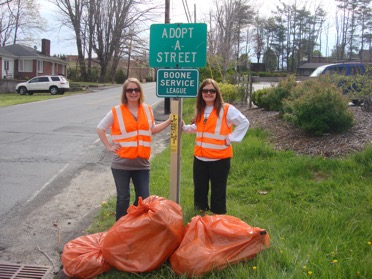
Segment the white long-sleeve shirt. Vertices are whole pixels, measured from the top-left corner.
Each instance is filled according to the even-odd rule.
[[[227,136],[226,143],[229,144],[235,142],[237,143],[242,141],[249,127],[249,120],[237,109],[232,105],[230,105],[226,117],[228,126],[234,125],[235,127],[232,133]],[[196,133],[197,129],[196,124],[190,124],[188,125],[183,125],[182,130],[187,133]],[[209,116],[213,109],[213,106],[207,106],[204,111],[205,115]]]

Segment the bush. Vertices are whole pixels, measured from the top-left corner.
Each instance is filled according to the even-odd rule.
[[[271,93],[269,92],[273,90],[273,87],[268,87],[266,88],[260,89],[253,92],[252,95],[252,101],[254,104],[255,105],[259,107],[264,108],[264,105],[262,100],[262,96],[266,95]]]
[[[274,86],[269,88],[264,88],[253,92],[252,97],[253,103],[257,106],[266,110],[275,110],[277,101],[276,95]]]
[[[253,71],[252,73],[251,71],[252,76],[267,77],[287,77],[288,75],[288,73],[286,72],[257,72]]]
[[[348,109],[348,101],[334,84],[320,81],[309,80],[293,88],[291,95],[284,103],[283,107],[284,115],[284,119],[289,120],[309,134],[316,136],[320,136],[326,133],[339,133],[347,131],[352,127],[354,119],[352,114]]]
[[[363,75],[359,74],[352,76],[336,75],[338,74],[330,75],[323,75],[317,78],[322,81],[327,81],[334,84],[340,88],[345,96],[356,105],[362,105],[362,109],[368,111],[372,111],[372,66],[365,65],[365,74]]]
[[[224,101],[228,103],[233,103],[237,101],[241,101],[243,99],[244,93],[244,88],[240,86],[226,83],[219,83],[218,85],[221,91]]]
[[[124,73],[123,69],[119,69],[116,73],[115,78],[115,82],[118,84],[123,84],[126,79],[126,77]]]
[[[274,111],[278,111],[282,112],[283,108],[283,100],[289,96],[293,88],[295,88],[297,84],[294,74],[284,79],[281,79],[276,87],[266,88],[259,90],[254,92],[252,97],[254,104],[258,106],[267,110]]]

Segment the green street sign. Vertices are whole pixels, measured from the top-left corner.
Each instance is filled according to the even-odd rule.
[[[156,95],[159,97],[173,97],[177,98],[196,97],[198,92],[199,84],[199,71],[195,69],[159,69],[157,72],[157,80]]]
[[[207,43],[207,25],[204,23],[200,23],[188,24],[178,23],[176,24],[152,24],[150,27],[150,40],[149,63],[151,67],[160,68],[190,68],[205,67],[206,63]]]

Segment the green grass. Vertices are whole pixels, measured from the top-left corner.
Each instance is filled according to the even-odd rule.
[[[207,274],[202,278],[286,278],[372,278],[372,228],[371,224],[372,146],[368,146],[364,151],[343,158],[329,159],[321,157],[301,156],[289,151],[276,151],[268,144],[266,131],[258,129],[250,129],[242,143],[234,145],[234,154],[227,192],[227,206],[228,214],[239,218],[251,226],[266,229],[270,236],[271,247],[258,254],[253,260],[236,264],[221,271],[215,271]],[[182,134],[180,202],[183,209],[185,225],[196,213],[193,208],[193,193],[192,170],[194,135]],[[169,164],[170,152],[169,148],[152,160],[151,175],[151,194],[169,198]],[[173,273],[169,264],[165,263],[160,269],[144,274],[134,274],[112,270],[101,275],[97,278],[180,278]],[[103,205],[90,231],[92,233],[107,230],[114,224],[115,199]],[[183,116],[187,123],[191,117],[193,101],[186,101],[184,110],[188,115]]]
[[[40,101],[58,98],[64,97],[72,95],[84,93],[84,91],[68,91],[70,92],[66,92],[62,95],[52,95],[49,93],[35,93],[32,95],[20,95],[16,92],[12,93],[4,93],[0,94],[0,107],[2,107],[20,104]],[[100,86],[113,85],[111,84],[95,83],[89,82],[71,82],[70,85],[73,86],[81,87],[83,86],[98,87]]]
[[[20,95],[17,93],[8,93],[0,94],[0,107],[2,107],[20,104],[34,102],[52,99],[64,97],[80,93],[83,93],[81,92],[67,92],[62,95],[52,95],[49,93],[35,93],[32,95]]]

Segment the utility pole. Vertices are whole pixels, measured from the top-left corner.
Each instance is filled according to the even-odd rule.
[[[128,57],[127,72],[127,78],[129,78],[130,66],[131,53],[132,43],[132,37],[131,35],[130,43],[128,49]]]
[[[165,24],[170,23],[170,0],[165,0]],[[164,98],[164,114],[170,114],[170,99],[171,98],[168,97]]]

